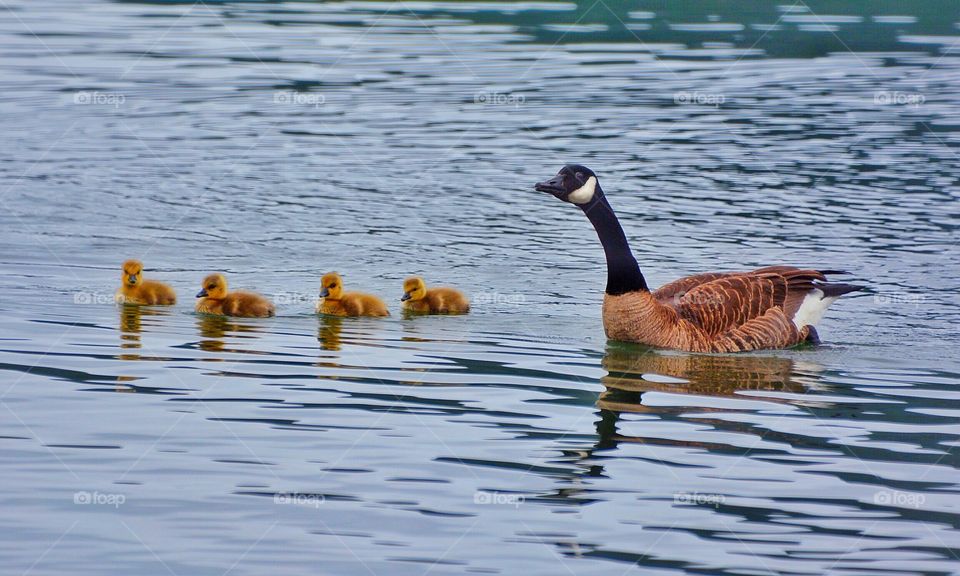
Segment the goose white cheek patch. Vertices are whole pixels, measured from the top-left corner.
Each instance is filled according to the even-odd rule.
[[[571,202],[578,205],[587,203],[594,197],[597,181],[596,177],[591,176],[583,186],[569,194],[567,199]]]

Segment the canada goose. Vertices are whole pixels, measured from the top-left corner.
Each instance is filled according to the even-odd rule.
[[[338,316],[372,316],[379,317],[390,315],[384,302],[376,296],[359,292],[343,292],[342,280],[338,272],[331,272],[324,275],[321,280],[320,300],[317,302],[316,311],[320,313]]]
[[[158,281],[150,280],[142,280],[143,264],[138,260],[131,259],[126,261],[122,265],[122,283],[120,288],[116,291],[115,300],[119,303],[147,305],[172,305],[176,303],[176,295],[174,289],[168,285]]]
[[[608,272],[602,312],[607,338],[693,352],[733,352],[794,346],[805,341],[817,342],[815,326],[829,306],[842,295],[863,288],[859,286],[826,282],[826,275],[842,272],[779,266],[772,266],[746,272],[720,272],[700,274],[678,279],[651,293],[630,248],[620,224],[602,190],[595,173],[583,166],[567,165],[552,179],[536,184],[535,190],[550,193],[559,199],[580,206],[594,227],[605,252]]]
[[[257,293],[239,291],[229,292],[226,278],[221,274],[210,274],[203,281],[201,291],[195,296],[201,300],[198,300],[195,308],[197,312],[211,314],[240,317],[269,317],[275,315],[275,308],[272,302]]]
[[[467,313],[471,307],[469,301],[465,295],[457,289],[446,287],[439,287],[427,288],[424,280],[419,277],[409,277],[404,281],[403,288],[404,293],[401,299],[404,309],[412,312],[425,313]]]

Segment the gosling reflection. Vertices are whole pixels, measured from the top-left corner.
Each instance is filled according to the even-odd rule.
[[[137,388],[131,384],[128,384],[140,379],[139,378],[132,376],[121,375],[116,377],[116,383],[114,386],[114,391],[122,393],[137,393]]]
[[[229,317],[225,316],[203,314],[198,316],[197,323],[200,334],[204,339],[197,343],[199,348],[206,351],[223,352],[236,352],[250,354],[260,354],[264,353],[245,349],[227,348],[225,340],[229,337],[240,337],[253,338],[262,331],[257,325],[245,324],[235,321]]]
[[[169,315],[169,311],[161,309],[128,304],[122,304],[118,307],[119,316],[120,348],[124,350],[137,350],[142,348],[141,336],[144,323],[149,324],[149,321],[144,321],[143,317],[162,316]],[[140,355],[136,353],[119,354],[119,359],[128,360],[140,360]]]
[[[140,306],[122,304],[119,308],[119,326],[121,342],[120,347],[123,349],[138,349],[142,347],[140,335],[142,331],[142,325],[141,318],[143,310]]]
[[[367,346],[379,346],[383,338],[381,333],[383,329],[380,321],[365,317],[347,317],[324,314],[318,316],[319,324],[317,336],[321,350],[334,352],[341,351],[344,347]]]
[[[321,315],[318,336],[321,350],[334,351],[340,351],[342,347],[341,335],[344,321],[343,317],[328,315]]]
[[[414,343],[427,343],[433,340],[425,335],[429,335],[423,327],[423,323],[417,323],[416,319],[422,318],[424,314],[411,311],[405,308],[401,312],[403,334],[400,341]]]

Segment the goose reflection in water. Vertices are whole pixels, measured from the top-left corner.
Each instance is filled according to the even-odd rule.
[[[269,354],[265,352],[260,352],[255,350],[235,348],[226,348],[225,339],[229,337],[250,338],[255,338],[262,332],[261,328],[255,325],[242,323],[225,316],[202,314],[198,315],[197,324],[200,335],[205,338],[196,345],[202,350],[220,352],[233,352],[249,354]],[[204,360],[217,361],[223,360],[214,358]]]
[[[716,396],[730,396],[742,390],[776,390],[802,393],[807,388],[802,380],[796,377],[793,359],[771,355],[715,355],[666,352],[638,345],[612,344],[607,349],[601,365],[609,373],[600,380],[608,390],[613,389],[638,392],[659,391]]]
[[[617,441],[652,442],[650,438],[630,438],[617,435],[616,423],[621,413],[662,413],[676,411],[676,407],[647,406],[642,402],[645,392],[662,392],[703,396],[731,397],[746,390],[784,392],[798,394],[816,386],[816,374],[820,369],[812,364],[804,365],[802,371],[798,371],[796,362],[791,358],[772,355],[711,355],[664,352],[641,346],[614,344],[608,347],[601,364],[608,374],[600,379],[605,388],[596,402],[601,420],[596,423],[600,441],[598,448],[614,447]],[[699,447],[709,449],[718,447],[706,443],[663,439],[655,442],[672,445]],[[697,412],[704,413],[728,410],[698,405]],[[764,398],[774,402],[783,401],[776,398]]]
[[[644,405],[643,396],[649,392],[732,399],[744,391],[780,392],[795,395],[824,387],[819,375],[824,369],[815,364],[775,355],[705,355],[669,352],[633,344],[610,343],[600,364],[608,373],[599,380],[606,387],[597,400],[596,440],[582,449],[563,449],[563,461],[577,466],[579,470],[567,476],[568,485],[540,498],[583,505],[595,501],[594,492],[598,491],[589,479],[608,476],[604,461],[618,456],[614,453],[622,443],[723,453],[743,451],[736,445],[671,437],[670,425],[679,421],[702,424],[720,431],[734,431],[793,444],[808,444],[810,439],[710,417],[710,413],[730,412],[731,408],[705,406],[703,402],[684,404],[682,400],[670,405]],[[551,542],[565,555],[575,557],[604,554],[597,545],[570,539],[561,539]],[[623,414],[643,414],[652,417],[644,427],[650,434],[631,435],[620,432],[618,426]],[[797,404],[796,400],[764,396],[763,401]],[[660,432],[657,423],[664,423],[669,428]],[[695,409],[696,416],[686,415]],[[659,457],[657,453],[650,453],[651,458]]]
[[[664,420],[676,420],[687,407],[645,405],[642,398],[645,393],[654,392],[717,397],[733,397],[744,390],[801,393],[817,386],[819,367],[811,364],[798,369],[798,363],[790,358],[771,355],[706,355],[666,352],[638,345],[613,343],[608,346],[601,365],[608,373],[599,380],[605,387],[596,402],[599,418],[596,422],[597,439],[591,446],[578,450],[564,450],[565,457],[584,467],[580,477],[603,476],[603,467],[591,459],[596,452],[615,449],[622,442],[726,451],[730,446],[709,442],[654,436],[627,436],[617,430],[622,413],[657,415]],[[731,423],[707,418],[682,418],[724,429]],[[729,408],[710,407],[696,404],[698,414],[729,411]],[[557,497],[569,497],[583,491],[574,487]],[[785,402],[777,398],[763,398],[767,402]]]

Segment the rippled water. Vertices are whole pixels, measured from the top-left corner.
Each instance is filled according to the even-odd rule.
[[[845,2],[728,7],[726,3],[592,2],[117,3],[112,2],[0,1],[0,104],[5,138],[0,164],[0,303],[2,563],[10,574],[405,574],[836,573],[944,574],[958,571],[960,394],[958,269],[958,8],[930,0],[882,12]],[[849,269],[874,292],[837,304],[821,327],[822,347],[736,356],[693,356],[605,342],[598,312],[605,275],[600,246],[580,211],[531,190],[570,160],[596,169],[652,285],[694,272],[785,263]],[[384,294],[396,312],[402,277],[412,273],[465,288],[476,301],[470,316],[329,321],[311,314],[320,274],[336,268],[349,285]],[[267,320],[216,320],[191,314],[192,299],[204,273],[226,271],[234,286],[264,291],[278,300],[278,317]],[[175,284],[182,300],[174,309],[119,309],[110,302],[123,258],[143,258],[149,275]]]

